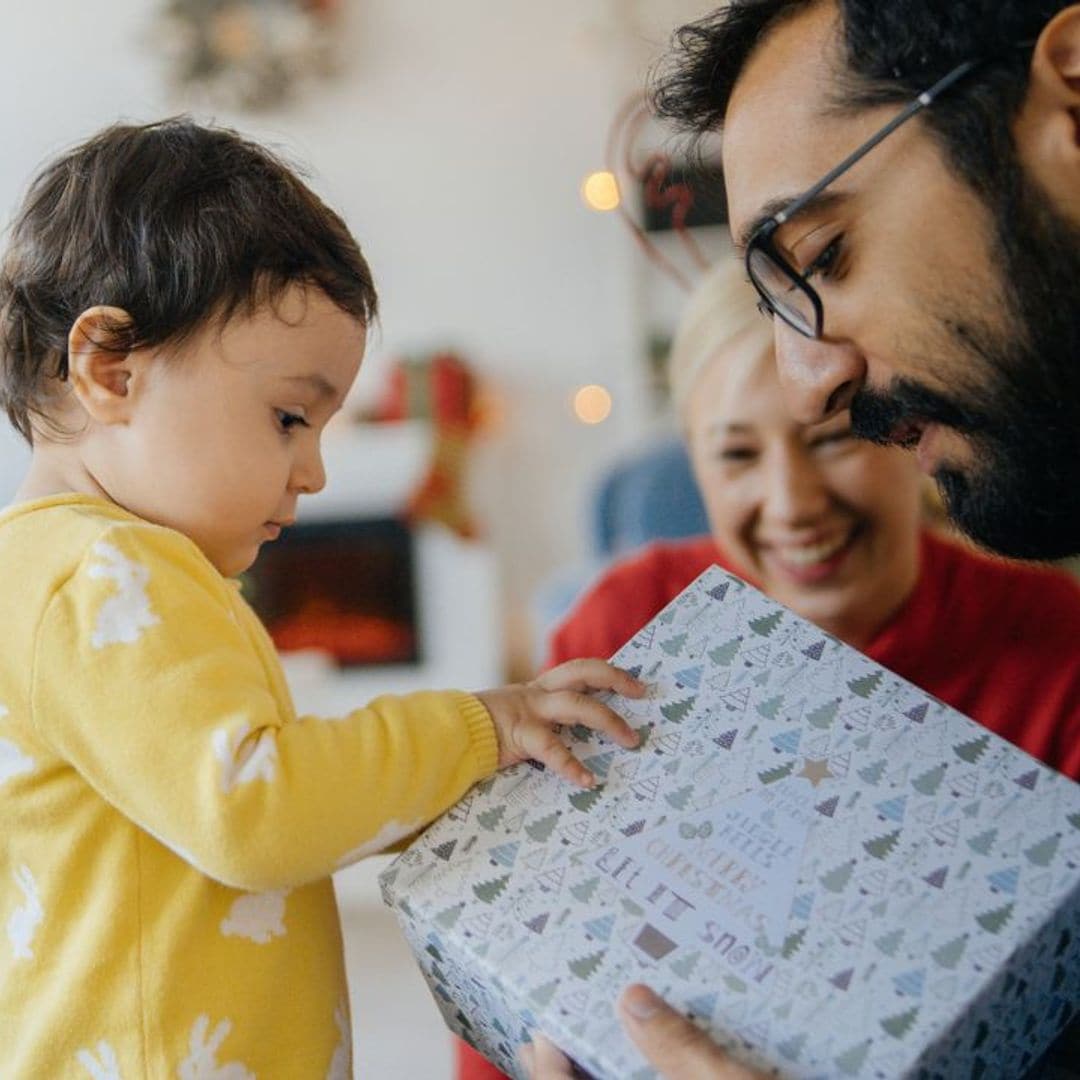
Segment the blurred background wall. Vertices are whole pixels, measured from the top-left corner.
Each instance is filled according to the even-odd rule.
[[[382,330],[372,341],[358,393],[374,396],[390,358],[446,347],[457,350],[477,370],[494,401],[492,426],[476,447],[469,483],[473,506],[496,552],[510,650],[523,649],[524,609],[530,593],[552,568],[577,557],[583,545],[582,506],[599,470],[660,423],[645,386],[643,353],[648,335],[645,262],[616,216],[588,211],[578,190],[585,174],[603,166],[604,143],[614,114],[660,52],[672,28],[710,6],[693,0],[453,0],[340,0],[337,76],[305,83],[291,101],[260,112],[214,107],[170,87],[165,72],[169,43],[156,0],[8,2],[0,50],[0,106],[5,149],[0,157],[0,212],[6,221],[35,170],[48,157],[115,119],[146,120],[184,110],[223,122],[276,145],[310,168],[312,185],[348,220],[372,263],[382,298]],[[591,382],[606,386],[614,405],[608,421],[590,427],[575,419],[570,404],[575,389]],[[0,455],[21,453],[6,431],[0,437]]]

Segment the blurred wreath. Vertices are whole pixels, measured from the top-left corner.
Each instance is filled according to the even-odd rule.
[[[186,94],[204,98],[208,104],[229,108],[266,109],[288,100],[298,82],[312,76],[328,76],[336,71],[335,48],[341,0],[167,0],[155,27],[155,38],[170,63],[172,82]]]

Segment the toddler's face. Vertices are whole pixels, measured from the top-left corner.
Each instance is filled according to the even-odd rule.
[[[193,539],[221,573],[231,577],[250,567],[262,545],[295,519],[298,496],[320,490],[325,482],[320,449],[321,433],[344,399],[358,372],[365,344],[365,327],[333,304],[321,291],[294,286],[273,306],[264,306],[251,317],[236,315],[224,328],[206,327],[168,357],[156,358],[129,422],[117,432],[109,455],[94,466],[97,478],[116,502],[149,520],[175,528]]]

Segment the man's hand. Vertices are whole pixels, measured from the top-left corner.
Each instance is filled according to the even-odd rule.
[[[624,992],[618,1003],[618,1014],[627,1033],[644,1056],[666,1080],[764,1080],[763,1074],[735,1062],[698,1028],[667,1005],[644,985],[633,985]],[[577,1075],[570,1061],[543,1036],[537,1036],[532,1046],[523,1047],[519,1055],[532,1080],[571,1080]]]
[[[646,1059],[655,1067],[666,1080],[763,1080],[763,1074],[735,1062],[701,1030],[666,1004],[645,985],[633,985],[623,992],[618,1004],[618,1014],[625,1030]]]

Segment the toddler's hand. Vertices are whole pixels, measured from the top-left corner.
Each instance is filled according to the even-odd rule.
[[[640,698],[646,691],[645,685],[626,672],[601,659],[572,660],[549,670],[530,683],[513,685],[476,694],[491,714],[499,742],[499,769],[529,759],[538,761],[567,779],[583,787],[593,787],[596,779],[573,755],[553,728],[557,725],[579,724],[606,734],[626,748],[637,747],[639,740],[637,734],[617,713],[587,694],[591,690],[610,690],[627,697]]]

